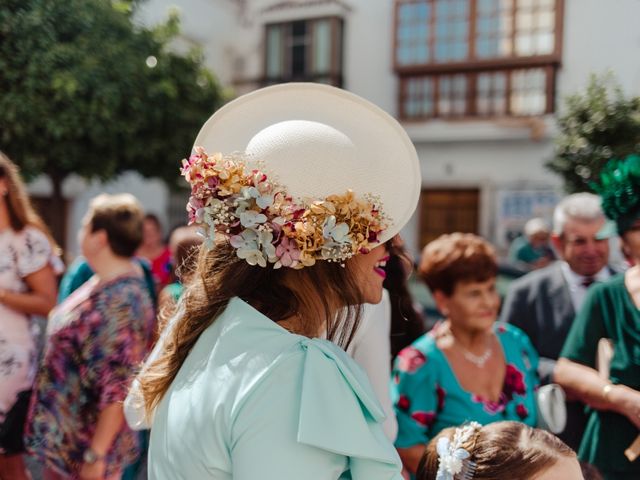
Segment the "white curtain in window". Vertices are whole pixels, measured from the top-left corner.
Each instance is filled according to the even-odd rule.
[[[329,20],[319,20],[314,23],[313,30],[313,72],[319,74],[329,73],[331,69],[331,57],[332,39],[331,24]]]
[[[280,26],[272,26],[268,28],[267,35],[267,59],[266,72],[268,78],[276,78],[283,75],[283,28]]]

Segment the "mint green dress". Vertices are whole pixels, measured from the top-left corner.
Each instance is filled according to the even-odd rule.
[[[199,338],[154,413],[149,453],[149,478],[153,479],[316,480],[344,479],[365,480],[402,480],[400,458],[382,430],[383,411],[370,386],[366,375],[345,352],[330,342],[291,334],[240,299],[234,297],[225,310]]]

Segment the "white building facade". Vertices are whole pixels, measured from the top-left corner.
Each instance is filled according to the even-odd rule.
[[[640,33],[636,19],[640,17],[640,0],[150,0],[143,4],[137,20],[150,26],[165,19],[170,8],[178,8],[182,21],[182,39],[177,47],[202,46],[207,63],[223,85],[238,95],[267,84],[289,81],[319,81],[339,86],[367,98],[400,119],[415,144],[421,160],[423,191],[421,205],[403,235],[413,252],[441,233],[459,230],[479,233],[503,248],[530,216],[549,216],[554,204],[562,194],[560,179],[543,166],[552,156],[555,119],[563,98],[584,88],[591,73],[613,72],[628,94],[640,95]],[[167,195],[161,201],[155,185],[145,182],[150,189],[141,200],[166,219]],[[69,221],[69,233],[76,231],[82,208]]]

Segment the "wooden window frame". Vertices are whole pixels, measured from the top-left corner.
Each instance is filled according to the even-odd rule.
[[[515,55],[516,21],[516,0],[512,0],[512,14],[511,40],[512,46],[511,55],[497,58],[476,59],[476,36],[477,0],[469,0],[469,44],[468,48],[469,58],[464,61],[448,62],[433,62],[410,65],[400,65],[397,60],[399,16],[400,5],[414,3],[423,3],[425,0],[395,0],[393,23],[393,61],[394,69],[399,78],[399,88],[397,94],[397,105],[400,118],[407,121],[421,121],[432,118],[479,119],[491,118],[491,116],[477,116],[476,105],[477,101],[476,80],[479,73],[498,71],[508,71],[537,68],[544,68],[546,75],[546,104],[544,114],[554,113],[555,107],[555,87],[557,71],[561,64],[564,15],[564,0],[555,0],[554,50],[551,54],[543,55],[519,56]],[[437,76],[463,74],[467,77],[467,114],[462,116],[457,115],[443,117],[439,115],[438,108],[439,90]],[[429,76],[434,78],[434,116],[407,116],[404,107],[404,101],[406,97],[406,79]],[[429,18],[430,25],[428,37],[430,51],[434,51],[436,15],[431,14]],[[511,75],[507,75],[506,94],[507,105],[505,115],[510,117],[519,116],[510,113]],[[433,12],[435,0],[426,0],[430,3]]]
[[[511,100],[512,86],[512,72],[524,69],[518,67],[486,70],[470,70],[450,72],[449,71],[432,74],[400,77],[398,103],[398,110],[400,118],[406,121],[422,121],[426,119],[442,118],[449,119],[484,119],[496,117],[525,117],[531,115],[519,115],[512,112]],[[477,82],[479,74],[493,72],[506,72],[505,97],[505,113],[501,115],[492,113],[487,115],[479,114],[477,110]],[[453,75],[465,75],[467,88],[466,95],[466,114],[454,114],[443,116],[439,110],[440,88],[439,78],[443,76]],[[432,115],[408,116],[405,110],[405,100],[407,96],[407,90],[406,85],[409,80],[425,76],[433,79],[433,93],[432,102],[434,106]],[[555,66],[534,66],[533,68],[543,68],[545,75],[545,96],[546,102],[544,110],[541,114],[548,114],[553,113],[555,104],[555,90],[556,70]]]
[[[343,51],[344,23],[343,19],[337,16],[325,16],[321,17],[305,18],[289,21],[264,24],[263,61],[263,75],[261,81],[263,86],[294,81],[321,81],[327,79],[330,85],[342,87],[343,83]],[[267,77],[268,55],[268,34],[270,28],[281,27],[288,29],[287,37],[291,37],[290,31],[292,24],[300,21],[306,23],[308,30],[306,35],[311,39],[308,44],[305,70],[305,74],[301,76],[294,76],[289,71],[277,77]],[[330,21],[331,31],[331,56],[329,73],[315,73],[311,72],[313,64],[314,47],[313,42],[315,26],[319,21]],[[289,69],[291,50],[286,45],[283,49],[283,71]]]

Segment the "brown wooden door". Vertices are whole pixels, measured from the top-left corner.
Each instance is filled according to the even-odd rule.
[[[420,246],[422,247],[442,234],[455,232],[478,233],[479,217],[479,189],[424,189],[421,196],[420,231]]]

